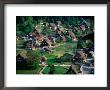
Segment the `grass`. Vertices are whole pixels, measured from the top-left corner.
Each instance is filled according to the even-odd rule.
[[[16,74],[35,74],[36,70],[16,70]]]
[[[46,67],[43,71],[44,74],[49,74],[49,71],[50,67]]]
[[[68,52],[72,52],[74,48],[75,50],[77,47],[77,43],[74,43],[68,42],[55,48],[54,49],[54,55],[58,56],[59,57],[63,55],[64,53]]]
[[[65,67],[57,66],[55,68],[55,74],[65,74],[67,71],[67,69],[65,69],[69,67]]]
[[[16,70],[16,74],[39,74],[39,72],[44,68],[40,66],[35,69],[33,70]]]
[[[63,44],[65,43],[61,43],[58,47],[53,48],[53,52],[49,53],[50,54],[46,53],[45,54],[45,55],[48,59],[47,63],[48,62],[53,62],[52,58],[53,59],[58,58],[62,56],[63,56],[63,54],[67,53],[71,53],[69,54],[73,53],[73,49],[76,49],[77,45],[77,43],[73,43],[75,44],[68,42],[67,43]]]
[[[23,40],[17,40],[16,43],[16,45],[23,45],[25,41]]]
[[[37,74],[41,71],[39,70],[42,70],[42,67],[40,66],[39,68],[32,70],[16,70],[16,74]]]
[[[65,66],[66,67],[60,66],[55,66],[55,70],[54,74],[65,74],[67,71],[69,67]],[[46,67],[43,71],[44,74],[49,74],[50,68],[51,67]]]
[[[16,43],[16,48],[19,49],[23,47],[24,47],[24,45],[25,41],[21,40],[17,40]]]

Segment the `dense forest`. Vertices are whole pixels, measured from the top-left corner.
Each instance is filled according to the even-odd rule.
[[[50,23],[56,23],[56,21],[61,21],[61,22],[63,26],[63,27],[68,28],[77,27],[84,23],[86,23],[89,27],[90,25],[90,29],[93,30],[94,28],[94,17],[92,16],[17,16],[16,19],[16,29],[17,33],[16,31],[17,36],[22,36],[28,34],[34,30],[35,26],[40,24],[41,23],[45,23],[43,24]],[[48,34],[48,30],[46,30],[47,32]]]

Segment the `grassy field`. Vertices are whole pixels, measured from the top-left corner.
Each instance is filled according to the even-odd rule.
[[[53,54],[59,57],[63,55],[65,53],[72,53],[74,49],[78,48],[77,47],[77,43],[69,42],[65,42],[67,43],[59,44],[61,45],[53,49],[54,50]]]
[[[16,74],[38,74],[42,69],[42,67],[39,67],[39,68],[32,70],[16,70]]]
[[[24,44],[25,41],[23,40],[17,40],[16,43],[16,45],[20,45]]]
[[[55,66],[55,70],[54,74],[65,74],[67,71],[69,67],[65,66],[66,67],[60,66]],[[49,74],[50,68],[51,67],[46,67],[43,71],[44,74]]]
[[[16,48],[19,49],[23,47],[25,42],[26,41],[21,40],[17,40],[16,43]]]
[[[16,70],[16,74],[35,74],[36,72],[36,70]]]

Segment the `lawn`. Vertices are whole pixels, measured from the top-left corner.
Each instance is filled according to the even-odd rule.
[[[65,74],[67,71],[69,67],[65,66],[66,67],[60,66],[55,66],[55,70],[54,74]],[[49,74],[50,68],[51,67],[46,67],[43,71],[44,74]]]

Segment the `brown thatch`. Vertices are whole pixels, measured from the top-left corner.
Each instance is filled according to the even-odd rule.
[[[73,41],[77,41],[77,39],[75,35],[72,31],[68,31],[68,32],[70,36],[73,40]]]

